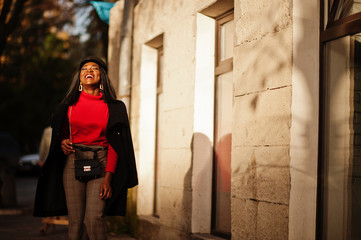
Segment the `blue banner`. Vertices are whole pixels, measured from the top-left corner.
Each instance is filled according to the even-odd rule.
[[[90,3],[92,4],[96,11],[100,19],[108,24],[109,24],[109,20],[110,10],[114,5],[115,3],[106,2],[98,1],[91,1]]]

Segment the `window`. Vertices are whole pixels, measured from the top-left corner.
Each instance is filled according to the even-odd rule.
[[[140,96],[139,109],[139,135],[138,139],[140,148],[138,154],[138,161],[142,163],[142,167],[138,169],[138,175],[143,180],[139,182],[137,200],[137,215],[159,216],[159,208],[161,199],[159,198],[160,192],[160,170],[162,153],[161,138],[162,116],[162,91],[160,91],[162,85],[162,73],[164,69],[163,64],[163,34],[162,34],[143,44],[141,50],[140,79],[139,92]]]
[[[328,8],[328,25],[332,24],[336,21],[341,20],[341,19],[355,14],[356,13],[361,11],[361,2],[358,0],[328,0],[327,4]]]
[[[349,35],[355,34],[361,31],[361,2],[358,0],[324,0],[323,3],[321,13],[321,29],[321,42],[326,42],[338,38]]]
[[[154,173],[153,204],[153,216],[159,217],[160,213],[160,209],[161,201],[160,195],[161,189],[160,191],[161,180],[160,176],[161,160],[161,155],[162,143],[161,139],[162,135],[163,103],[163,72],[164,68],[163,39],[163,34],[161,34],[151,40],[152,41],[147,42],[147,45],[152,48],[155,74],[154,90],[155,98],[155,126],[154,155]]]
[[[233,11],[230,11],[216,19],[216,52],[215,83],[214,140],[214,160],[213,193],[213,210],[212,229],[215,234],[220,234],[230,238],[231,228],[231,198],[230,194],[231,190],[231,165],[232,113],[233,91],[233,79],[232,75],[233,61],[233,38],[234,30]]]
[[[359,1],[335,0],[324,2],[324,8],[329,10],[327,15],[320,19],[325,19],[324,30],[321,30],[321,66],[322,66],[320,87],[321,91],[320,138],[319,183],[318,194],[317,239],[358,239],[361,234],[359,226],[361,222],[361,120],[361,31],[360,23],[361,19],[360,10],[361,10]]]
[[[160,203],[159,204],[160,194],[159,188],[160,178],[159,172],[161,160],[160,162],[161,141],[160,139],[161,137],[161,125],[162,115],[163,109],[162,111],[163,104],[162,106],[163,100],[163,46],[157,49],[158,53],[157,82],[157,86],[156,109],[156,124],[155,155],[155,159],[154,174],[155,178],[154,189],[154,216],[159,217]]]

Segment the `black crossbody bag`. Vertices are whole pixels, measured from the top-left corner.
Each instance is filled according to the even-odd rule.
[[[81,151],[91,151],[94,153],[94,157],[89,159],[88,158],[84,159],[80,158],[79,159],[76,157],[74,162],[75,170],[75,178],[80,181],[84,182],[101,177],[101,165],[99,161],[97,152],[101,150],[105,150],[106,148],[105,147],[99,148],[94,148],[79,146],[74,144],[72,147]]]
[[[99,161],[97,152],[101,150],[105,150],[108,148],[104,147],[96,148],[86,147],[74,144],[73,143],[73,148],[82,151],[90,151],[94,153],[92,158],[79,158],[76,153],[75,156],[74,164],[75,168],[75,178],[80,181],[84,182],[101,177],[102,170],[101,167],[100,161]],[[72,107],[70,107],[69,119],[69,123],[70,139],[72,142],[71,132],[71,128],[70,119],[71,115]]]

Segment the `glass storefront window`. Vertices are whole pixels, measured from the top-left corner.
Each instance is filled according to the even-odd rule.
[[[361,35],[357,34],[352,36],[348,36],[325,43],[324,54],[325,58],[324,65],[324,114],[323,155],[322,210],[322,239],[358,239],[361,235],[361,193],[361,57]]]

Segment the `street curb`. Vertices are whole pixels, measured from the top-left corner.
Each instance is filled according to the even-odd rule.
[[[0,215],[22,215],[22,211],[23,213],[22,209],[0,209]]]
[[[28,208],[6,208],[0,209],[0,215],[19,215],[32,214],[33,210],[31,207],[26,207]]]
[[[128,236],[130,235],[124,234],[122,235],[114,236],[108,235],[108,239],[111,240],[135,240],[135,238]]]
[[[18,216],[32,215],[33,211],[33,208],[24,206],[25,207],[11,208],[0,208],[0,216]],[[111,240],[137,240],[127,234],[118,234],[120,235],[111,236],[113,235],[108,235],[108,239]]]

